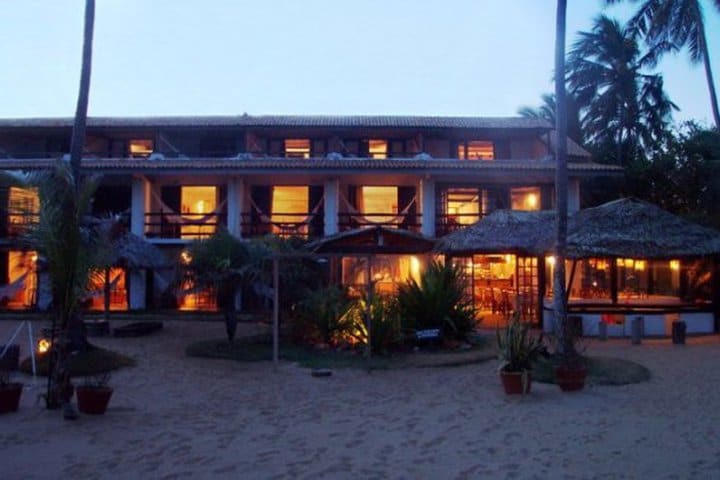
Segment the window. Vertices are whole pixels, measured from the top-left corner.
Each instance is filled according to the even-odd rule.
[[[36,188],[26,188],[10,187],[8,194],[8,225],[10,234],[19,234],[23,232],[28,225],[39,223],[39,217],[38,213],[40,208],[38,192]]]
[[[181,238],[185,239],[189,239],[205,237],[213,234],[216,230],[218,219],[216,214],[217,202],[217,188],[214,186],[185,186],[181,188],[181,210],[183,221],[181,228]]]
[[[371,263],[371,278],[374,283],[374,292],[379,295],[395,295],[399,286],[411,279],[419,282],[423,267],[421,260],[417,256],[405,255],[375,255]],[[343,257],[341,262],[342,268],[342,285],[349,287],[350,295],[361,296],[366,290],[367,261],[365,257]]]
[[[131,139],[128,144],[129,148],[129,154],[131,158],[143,158],[149,156],[154,150],[154,141],[150,139]]]
[[[113,311],[118,311],[127,310],[127,296],[125,272],[122,268],[113,267],[109,269],[107,279],[109,286],[109,309]],[[95,275],[90,278],[90,284],[89,289],[91,293],[90,310],[104,310],[105,288],[105,275]]]
[[[458,159],[473,160],[494,160],[494,143],[490,141],[484,141],[474,140],[472,141],[458,143],[457,157]]]
[[[386,159],[388,155],[388,144],[386,140],[374,140],[372,139],[368,141],[368,153],[370,158],[375,159]]]
[[[540,210],[540,187],[523,187],[521,188],[515,188],[511,189],[511,210],[532,211]]]
[[[311,149],[310,146],[310,139],[284,139],[284,152],[286,158],[290,158],[305,159],[310,158]]]
[[[38,257],[37,253],[33,251],[9,251],[7,271],[8,285],[12,287],[6,295],[8,301],[7,308],[14,308],[21,309],[35,305],[37,293],[37,273],[36,265]]]
[[[487,192],[476,188],[451,188],[447,190],[447,198],[446,202],[448,223],[460,225],[469,225],[477,222],[480,218],[481,213],[485,213],[487,208]]]
[[[398,213],[398,188],[393,186],[361,186],[358,205],[361,212],[373,222],[392,222],[396,217]]]
[[[307,234],[307,225],[306,220],[309,213],[309,186],[272,186],[272,193],[271,220],[273,224],[272,228],[274,233],[280,236],[286,236]]]

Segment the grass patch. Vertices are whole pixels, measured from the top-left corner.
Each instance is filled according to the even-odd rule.
[[[76,353],[70,356],[68,366],[71,377],[94,375],[118,369],[123,367],[136,366],[135,360],[118,352],[91,345],[89,351]],[[49,355],[37,355],[36,360],[37,374],[41,376],[48,376],[48,371]],[[20,370],[27,374],[32,374],[32,366],[31,359],[28,357],[21,362],[20,366]]]
[[[330,369],[351,368],[374,370],[423,367],[458,366],[479,363],[496,357],[483,346],[478,346],[465,350],[439,350],[432,352],[408,353],[398,353],[391,355],[375,355],[369,359],[357,351],[326,351],[290,344],[281,344],[280,349],[280,360],[294,362],[305,368],[326,368]],[[243,362],[272,361],[272,346],[268,344],[252,344],[237,342],[230,344],[222,339],[192,343],[186,349],[186,355],[194,357],[225,359]]]
[[[591,356],[585,358],[588,371],[587,383],[597,385],[609,385],[614,386],[638,383],[648,381],[651,377],[651,373],[649,369],[642,365],[632,361],[611,357]],[[552,359],[542,359],[534,364],[532,376],[533,380],[543,383],[554,383],[554,367],[560,363],[558,359],[550,358]]]

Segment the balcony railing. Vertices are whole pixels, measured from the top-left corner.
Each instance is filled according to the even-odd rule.
[[[38,224],[39,220],[39,214],[31,212],[17,212],[9,211],[7,216],[6,231],[4,232],[6,237],[15,238],[20,237],[29,231],[29,229]]]
[[[358,228],[374,226],[380,226],[390,228],[396,228],[413,231],[420,231],[421,227],[421,215],[408,213],[392,215],[394,214],[369,212],[367,213],[338,213],[338,226],[340,231],[344,231]]]
[[[481,214],[471,213],[473,214],[437,214],[436,219],[436,236],[438,237],[443,236],[471,225],[482,219],[483,215]]]
[[[242,232],[243,236],[251,237],[272,234],[282,237],[292,237],[311,238],[323,236],[324,220],[322,213],[288,213],[274,212],[271,216],[256,214],[246,213],[242,215]]]
[[[191,240],[209,237],[215,233],[219,226],[226,225],[226,218],[225,214],[219,213],[184,213],[181,215],[160,211],[162,212],[150,212],[145,214],[145,229],[147,238],[174,239],[182,239]]]

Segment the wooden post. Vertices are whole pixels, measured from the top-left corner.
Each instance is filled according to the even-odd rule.
[[[277,371],[279,363],[279,261],[277,258],[273,258],[273,362],[274,370]]]
[[[613,304],[617,304],[618,300],[618,277],[617,258],[610,258],[610,284],[611,300]]]
[[[371,307],[373,299],[374,289],[371,274],[371,265],[372,257],[367,255],[366,260],[366,270],[365,274],[366,280],[366,325],[367,335],[366,356],[368,359],[372,357],[371,334],[372,327],[371,312]]]
[[[573,284],[576,271],[577,261],[577,259],[573,259],[573,261],[569,278],[568,283],[565,290],[565,303],[567,304],[568,301],[570,296],[570,292]]]

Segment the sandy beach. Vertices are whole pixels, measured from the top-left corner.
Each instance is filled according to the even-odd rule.
[[[654,377],[647,383],[622,387],[590,386],[578,394],[564,394],[554,385],[534,384],[531,395],[512,399],[501,391],[494,361],[468,366],[380,371],[336,370],[330,378],[312,378],[307,370],[285,362],[276,373],[270,363],[243,363],[185,357],[184,348],[191,340],[223,337],[222,323],[169,321],[163,331],[149,337],[125,339],[101,338],[92,341],[134,357],[139,365],[116,372],[110,381],[116,389],[106,416],[83,416],[76,422],[63,421],[59,411],[47,411],[36,399],[46,383],[18,374],[26,384],[19,413],[0,415],[0,476],[3,480],[41,478],[388,478],[393,479],[458,478],[720,478],[720,337],[691,338],[686,346],[672,346],[669,340],[646,341],[640,346],[631,346],[629,340],[590,343],[587,353],[628,358],[649,367]],[[0,321],[0,338],[6,339],[17,323]],[[243,333],[257,332],[257,326],[241,325]]]

